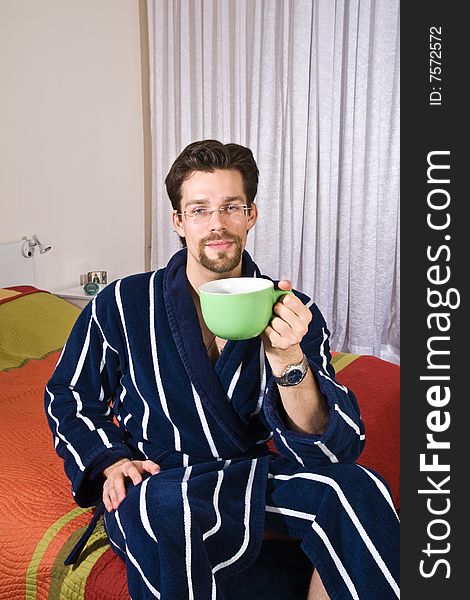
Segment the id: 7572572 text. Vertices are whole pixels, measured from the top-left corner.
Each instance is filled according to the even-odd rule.
[[[429,104],[432,106],[441,106],[442,102],[442,27],[431,26],[429,30],[429,82],[431,86],[429,97]]]

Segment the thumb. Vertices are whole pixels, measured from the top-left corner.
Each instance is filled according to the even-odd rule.
[[[292,289],[292,283],[288,280],[280,280],[278,284],[278,288],[285,291],[288,291]]]

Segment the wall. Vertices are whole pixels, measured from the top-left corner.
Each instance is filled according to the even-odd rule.
[[[37,233],[41,241],[51,245],[53,250],[35,259],[36,285],[53,290],[79,285],[79,275],[90,270],[107,270],[110,280],[144,270],[145,259],[144,198],[144,164],[139,13],[139,0],[0,0],[0,242],[14,241]]]

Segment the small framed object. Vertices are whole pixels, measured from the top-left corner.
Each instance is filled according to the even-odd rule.
[[[93,283],[106,285],[107,283],[107,271],[91,271],[87,273],[87,281]]]

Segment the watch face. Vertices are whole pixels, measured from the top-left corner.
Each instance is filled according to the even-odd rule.
[[[288,372],[285,377],[286,379],[289,384],[294,385],[300,382],[303,376],[303,373],[301,369],[299,369],[295,368]]]

